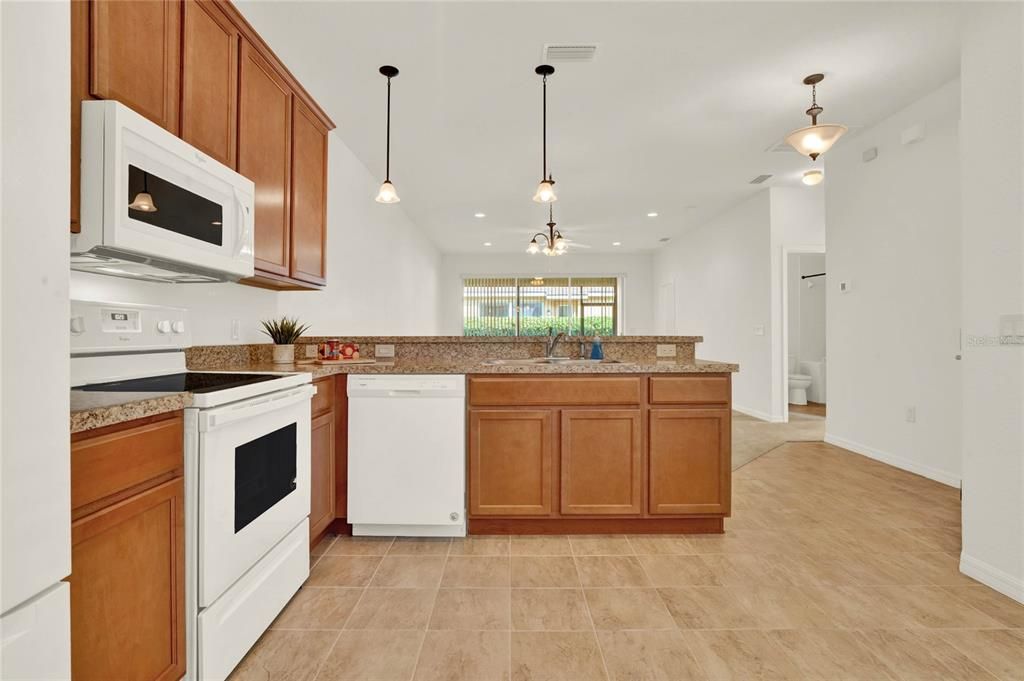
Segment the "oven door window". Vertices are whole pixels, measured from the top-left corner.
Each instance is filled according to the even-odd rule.
[[[235,448],[235,505],[234,528],[236,534],[297,488],[297,426],[293,423]]]
[[[187,190],[129,163],[128,184],[128,195],[129,199],[128,214],[131,218],[174,233],[218,246],[223,246],[223,206],[215,202]]]

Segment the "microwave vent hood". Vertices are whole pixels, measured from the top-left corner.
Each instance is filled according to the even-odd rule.
[[[159,259],[126,252],[121,252],[99,246],[88,252],[71,254],[71,270],[108,276],[113,276],[142,281],[165,283],[215,283],[237,280],[221,272],[211,271],[201,271],[194,267],[187,267],[173,261]]]

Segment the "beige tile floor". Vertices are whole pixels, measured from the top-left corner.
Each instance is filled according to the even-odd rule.
[[[958,573],[959,504],[957,491],[821,443],[793,443],[782,446],[735,472],[733,517],[719,536],[474,537],[463,540],[390,540],[331,537],[314,549],[312,576],[231,677],[233,681],[485,681],[714,680],[915,681],[1024,679],[1024,607]]]

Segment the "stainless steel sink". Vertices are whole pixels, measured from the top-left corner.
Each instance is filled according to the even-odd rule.
[[[577,359],[561,357],[551,357],[549,358],[542,357],[538,358],[516,359],[489,359],[482,362],[484,365],[493,366],[524,366],[547,365],[574,366],[585,366],[603,364],[628,364],[618,360],[606,359],[601,360],[589,359]]]

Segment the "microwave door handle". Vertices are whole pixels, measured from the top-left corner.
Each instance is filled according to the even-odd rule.
[[[309,400],[315,391],[311,385],[306,385],[257,401],[251,401],[241,405],[230,406],[208,410],[200,413],[199,424],[199,432],[209,432],[226,425],[288,407],[296,403]]]
[[[247,209],[237,188],[234,188],[234,200],[236,208],[238,226],[237,231],[234,257],[237,258],[244,254],[251,253],[252,249],[249,245],[252,238],[252,217]]]

